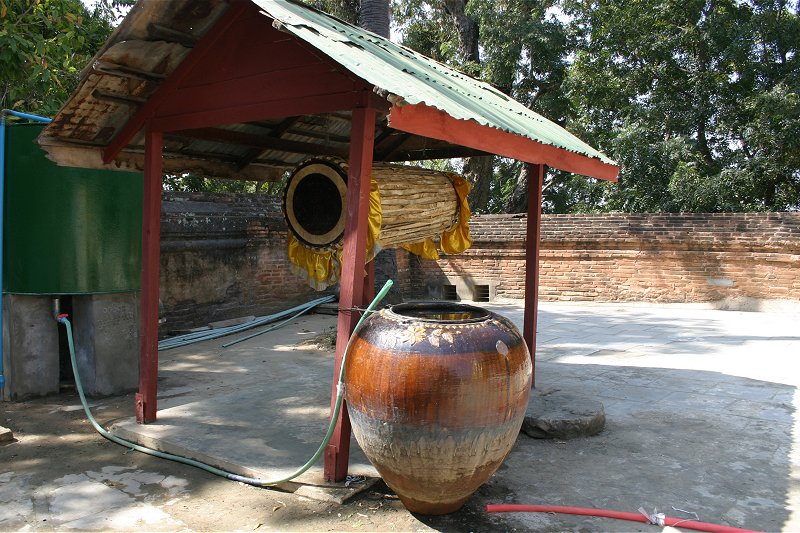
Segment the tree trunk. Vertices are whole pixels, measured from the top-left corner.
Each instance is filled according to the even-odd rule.
[[[384,37],[388,39],[390,35],[390,4],[388,0],[362,0],[361,4],[359,20],[359,25],[363,28]]]
[[[466,4],[468,0],[444,0],[445,11],[451,16],[458,32],[459,42],[459,49],[462,60],[476,63],[480,63],[479,50],[479,29],[478,24],[465,13]]]
[[[359,25],[365,29],[388,39],[390,35],[390,0],[362,0],[359,15]],[[375,269],[375,291],[377,292],[387,279],[397,279],[398,275],[396,255],[396,249],[382,249],[374,259]],[[396,287],[387,303],[397,303],[403,301],[403,297],[399,287]]]
[[[505,212],[510,214],[517,213],[527,213],[527,196],[529,176],[529,165],[523,163],[521,166],[514,189],[508,199],[505,208]]]
[[[468,180],[472,183],[472,190],[469,195],[469,202],[471,210],[476,213],[486,213],[488,207],[490,195],[490,187],[493,175],[493,156],[469,157],[464,166],[463,173]]]
[[[445,10],[452,19],[458,33],[459,43],[459,52],[462,62],[480,64],[479,45],[479,27],[476,21],[469,17],[465,12],[468,0],[443,0]],[[472,184],[472,190],[469,196],[469,202],[472,210],[477,213],[486,212],[489,203],[491,182],[493,178],[493,156],[482,156],[469,158],[466,162],[464,168],[464,174]]]

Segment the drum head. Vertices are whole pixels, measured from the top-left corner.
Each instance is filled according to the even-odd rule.
[[[321,250],[334,248],[343,238],[345,219],[346,192],[347,188],[345,171],[333,161],[323,160],[309,160],[298,167],[288,180],[283,199],[283,209],[288,226],[296,238],[307,246]]]

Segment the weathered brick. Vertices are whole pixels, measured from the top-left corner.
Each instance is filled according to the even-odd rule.
[[[800,213],[737,213],[733,214],[670,214],[544,215],[541,230],[540,277],[540,297],[544,299],[590,299],[603,300],[707,301],[730,296],[800,300]],[[473,217],[471,227],[475,246],[461,255],[443,258],[437,262],[422,261],[415,272],[414,297],[425,298],[427,285],[454,275],[498,281],[498,296],[524,297],[524,270],[526,222],[524,215],[482,215]]]

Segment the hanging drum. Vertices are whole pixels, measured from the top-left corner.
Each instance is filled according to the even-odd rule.
[[[286,220],[292,233],[304,246],[321,251],[334,249],[342,240],[344,232],[345,212],[344,208],[347,188],[347,170],[327,160],[310,160],[298,167],[291,176],[284,191],[283,208]]]
[[[468,227],[470,213],[466,201],[470,184],[457,174],[411,166],[379,164],[373,166],[366,254],[369,262],[381,248],[402,247],[431,260],[438,257],[433,239],[437,239],[445,253],[460,253],[471,245]],[[302,163],[290,176],[283,196],[283,210],[289,230],[289,259],[307,275],[312,286],[322,289],[338,280],[339,262],[344,234],[347,188],[347,164],[337,159],[315,158]]]

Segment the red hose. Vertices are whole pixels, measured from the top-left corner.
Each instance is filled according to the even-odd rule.
[[[636,513],[601,509],[546,505],[502,504],[490,504],[486,508],[487,512],[540,512],[592,516],[618,519],[648,523],[652,522],[641,513]],[[715,533],[756,533],[751,530],[747,530],[729,526],[700,522],[692,519],[688,520],[664,517],[664,525]]]

